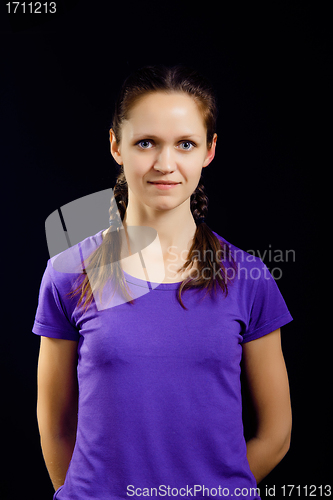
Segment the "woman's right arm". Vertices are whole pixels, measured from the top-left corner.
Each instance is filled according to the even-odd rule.
[[[56,491],[64,483],[67,471],[72,455],[76,438],[78,402],[77,365],[77,350],[78,342],[67,340],[41,337],[38,365],[38,386],[37,417],[43,455],[53,485]]]

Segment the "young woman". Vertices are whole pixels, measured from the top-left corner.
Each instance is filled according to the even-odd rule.
[[[110,207],[111,227],[74,246],[82,254],[83,272],[62,273],[50,258],[42,280],[33,332],[41,337],[38,371],[38,394],[37,413],[43,454],[55,491],[54,500],[103,500],[147,496],[197,497],[218,496],[260,499],[257,485],[281,460],[288,450],[291,432],[291,410],[287,372],[281,348],[280,328],[292,319],[274,280],[262,262],[228,243],[205,223],[208,202],[201,179],[202,171],[213,160],[216,146],[216,103],[209,83],[195,72],[179,66],[173,68],[145,67],[128,77],[119,95],[110,132],[111,153],[120,169],[114,191],[115,204]],[[243,433],[240,365],[241,359],[255,410],[257,424],[254,436],[246,442]],[[144,262],[126,257],[136,253],[135,228],[155,229],[158,239],[143,250]],[[106,291],[121,299],[104,308],[100,306]],[[70,249],[59,256],[66,260]]]

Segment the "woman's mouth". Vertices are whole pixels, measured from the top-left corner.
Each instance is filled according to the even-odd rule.
[[[153,185],[157,188],[159,189],[166,190],[171,189],[179,185],[180,183],[173,182],[169,181],[154,181],[152,182],[148,181],[149,184]]]

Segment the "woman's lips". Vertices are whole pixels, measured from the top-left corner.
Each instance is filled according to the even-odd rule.
[[[159,189],[166,190],[171,189],[179,185],[181,183],[167,183],[160,181],[162,182],[150,182],[148,181],[149,184],[153,185],[157,188]]]

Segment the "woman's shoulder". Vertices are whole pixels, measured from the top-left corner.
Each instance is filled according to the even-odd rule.
[[[240,248],[226,240],[226,239],[217,233],[212,231],[214,235],[218,238],[223,245],[226,256],[226,260],[234,262],[239,268],[240,264],[249,269],[255,268],[259,266],[261,268],[265,265],[259,257]]]

